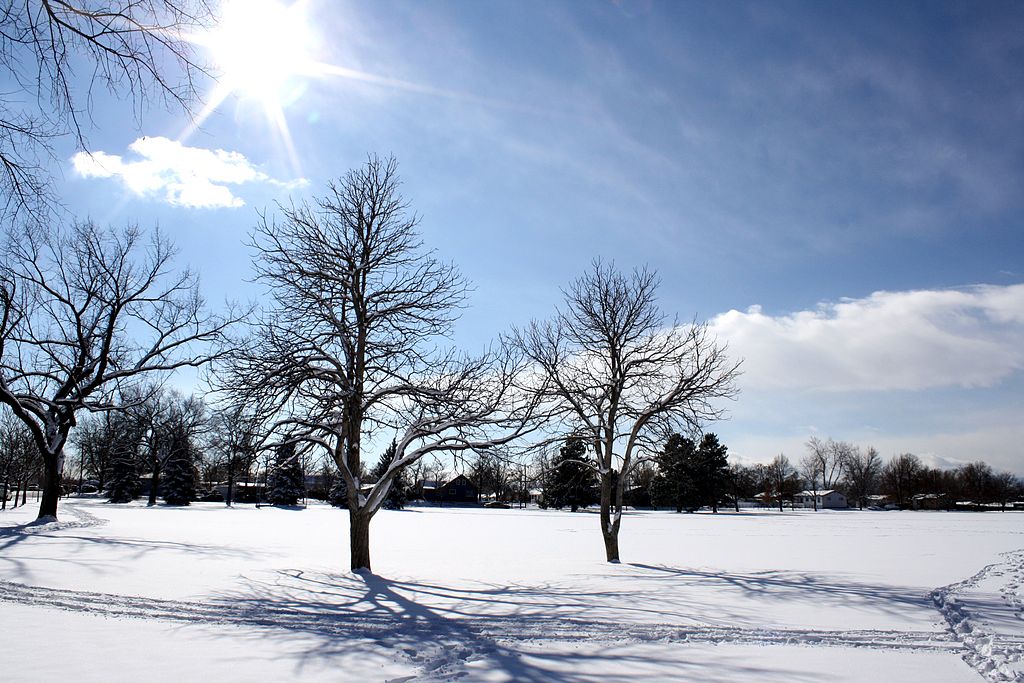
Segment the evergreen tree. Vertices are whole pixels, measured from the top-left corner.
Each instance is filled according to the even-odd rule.
[[[165,503],[169,505],[184,506],[196,499],[196,473],[192,447],[188,439],[179,433],[171,432],[168,445],[169,453],[164,467],[161,485],[161,490]]]
[[[347,499],[347,484],[342,476],[338,476],[337,480],[330,490],[329,497],[330,504],[335,507],[347,508],[348,504]]]
[[[110,503],[125,503],[133,501],[139,495],[140,489],[138,462],[135,453],[125,448],[117,448],[109,466],[108,472],[107,493]]]
[[[695,483],[699,501],[712,507],[713,512],[717,513],[718,504],[725,491],[729,474],[729,467],[727,459],[727,447],[720,443],[717,436],[713,433],[708,433],[703,436],[695,454]]]
[[[392,480],[391,487],[383,505],[387,509],[397,510],[403,509],[408,497],[408,484],[405,478],[404,467],[397,472]],[[397,444],[393,441],[389,447],[382,455],[375,467],[371,471],[370,476],[375,482],[380,480],[393,461]]]
[[[672,434],[668,439],[662,451],[654,458],[659,470],[651,484],[651,495],[655,505],[673,506],[678,514],[685,509],[691,511],[700,507],[701,498],[697,483],[697,469],[696,446],[692,440],[677,434]]]
[[[587,464],[589,460],[585,443],[581,438],[570,437],[555,458],[546,478],[543,496],[544,506],[560,509],[567,506],[574,512],[596,501],[597,476],[593,467]]]
[[[118,413],[113,415],[107,414],[101,423],[98,436],[101,443],[93,444],[97,451],[105,450],[109,453],[106,473],[105,489],[110,503],[125,503],[133,501],[141,491],[141,485],[139,479],[140,451],[144,435],[144,427],[141,420],[127,413]]]
[[[305,493],[304,477],[300,461],[293,444],[284,444],[277,449],[275,464],[270,477],[268,497],[270,504],[296,506]]]

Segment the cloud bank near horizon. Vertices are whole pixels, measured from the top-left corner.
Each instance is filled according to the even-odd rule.
[[[157,136],[137,138],[127,149],[137,158],[131,159],[101,151],[76,153],[70,160],[77,175],[83,178],[118,178],[130,192],[139,197],[156,198],[174,206],[189,208],[238,208],[246,203],[232,191],[232,186],[261,183],[289,189],[306,185],[306,179],[287,181],[276,180],[260,170],[239,152],[186,146],[180,142]]]
[[[744,358],[742,387],[749,389],[782,389],[832,392],[918,390],[952,387],[968,388],[992,387],[1024,368],[1024,284],[1006,286],[980,285],[958,289],[876,292],[864,298],[819,303],[815,309],[769,316],[757,305],[744,312],[732,310],[715,317],[709,324],[720,340],[728,342],[733,355]]]

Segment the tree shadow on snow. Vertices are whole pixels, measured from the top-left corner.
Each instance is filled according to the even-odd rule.
[[[643,621],[627,620],[625,624],[592,608],[603,600],[625,598],[625,593],[584,591],[546,586],[485,586],[477,589],[457,588],[357,574],[318,574],[294,569],[280,574],[274,583],[250,581],[246,589],[219,594],[213,600],[235,624],[292,631],[316,637],[300,655],[300,662],[354,655],[364,648],[368,656],[384,654],[420,667],[422,676],[449,679],[471,676],[474,669],[505,672],[513,681],[537,682],[556,680],[582,683],[611,680],[605,659],[624,675],[619,680],[635,680],[644,676],[663,677],[667,671],[678,672],[680,678],[707,681],[755,680],[766,672],[723,657],[689,658],[678,650],[684,643],[656,643],[665,633],[654,634]],[[788,681],[812,680],[793,670],[785,673]],[[253,637],[267,637],[261,628]]]
[[[675,584],[693,584],[709,588],[721,586],[741,592],[744,597],[758,600],[797,601],[815,605],[823,609],[827,606],[851,606],[894,615],[905,615],[907,608],[921,608],[930,612],[934,610],[930,592],[917,588],[855,581],[838,576],[814,572],[771,570],[746,573],[736,573],[627,562],[626,566],[642,571],[638,573],[645,578],[659,578],[671,581]]]

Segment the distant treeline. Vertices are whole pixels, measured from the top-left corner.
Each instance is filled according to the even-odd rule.
[[[672,435],[658,454],[640,463],[631,471],[626,487],[627,503],[637,507],[669,507],[678,511],[731,506],[738,510],[742,505],[791,506],[802,491],[837,491],[845,495],[851,507],[896,507],[903,509],[1005,508],[1012,502],[1024,499],[1024,480],[1008,471],[997,471],[981,460],[949,469],[928,467],[913,453],[900,453],[885,462],[874,448],[863,449],[846,441],[812,438],[806,443],[807,454],[795,465],[782,453],[766,464],[746,465],[729,461],[727,449],[714,434],[707,434],[697,440],[680,435]],[[597,502],[595,465],[588,459],[584,442],[570,438],[556,456],[543,463],[543,506],[582,508]]]

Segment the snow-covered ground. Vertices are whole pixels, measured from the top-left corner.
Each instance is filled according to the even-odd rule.
[[[875,681],[889,679],[942,681],[1024,681],[1024,515],[1016,513],[764,512],[683,515],[643,512],[629,514],[623,522],[622,565],[605,563],[595,514],[550,511],[434,508],[379,513],[371,529],[375,577],[348,573],[346,514],[323,505],[296,510],[199,504],[186,508],[119,506],[83,499],[62,503],[61,523],[31,526],[32,507],[0,513],[0,677],[5,681],[53,680],[72,675],[78,680],[295,679],[323,681],[438,680],[483,681]]]

